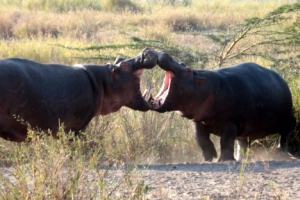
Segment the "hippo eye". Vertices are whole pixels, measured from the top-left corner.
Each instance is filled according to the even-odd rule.
[[[186,68],[187,74],[189,76],[191,76],[193,73],[192,69],[188,68]]]

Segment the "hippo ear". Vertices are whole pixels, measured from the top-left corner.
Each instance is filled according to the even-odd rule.
[[[186,73],[189,77],[190,76],[193,74],[193,70],[190,68],[186,68]]]
[[[115,76],[118,76],[120,73],[125,72],[130,70],[130,67],[127,62],[121,61],[121,63],[117,64],[111,71],[111,76],[113,80],[117,77]]]
[[[124,58],[118,57],[117,57],[114,62],[114,64],[116,64],[121,63],[119,62],[126,60]]]
[[[179,63],[182,67],[187,68],[185,64],[186,63]]]
[[[118,68],[113,68],[111,72],[111,76],[112,80],[114,80],[118,73]]]

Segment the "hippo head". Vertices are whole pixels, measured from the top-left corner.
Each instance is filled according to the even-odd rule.
[[[183,111],[189,105],[185,105],[185,102],[192,102],[189,100],[193,99],[194,89],[194,82],[201,82],[205,80],[201,77],[197,78],[196,75],[191,68],[187,68],[184,64],[180,64],[175,61],[168,53],[164,52],[157,52],[158,60],[157,64],[165,71],[165,75],[162,87],[158,93],[155,97],[150,99],[149,101],[152,105],[152,109],[158,112],[175,111]]]
[[[135,110],[146,111],[152,108],[149,102],[145,100],[140,90],[140,82],[143,70],[153,68],[157,63],[157,55],[155,51],[149,48],[146,48],[137,56],[126,60],[122,58],[117,58],[114,64],[110,64],[109,70],[111,79],[109,87],[105,92],[106,93],[103,102],[102,109],[100,114],[108,114],[112,112],[117,111],[121,106],[125,106],[131,108]]]

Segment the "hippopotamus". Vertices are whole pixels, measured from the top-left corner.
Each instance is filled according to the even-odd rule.
[[[219,161],[226,161],[235,160],[234,155],[234,143],[236,139],[240,147],[246,151],[249,145],[249,141],[264,137],[268,135],[277,133],[281,136],[280,143],[280,149],[286,149],[287,136],[294,129],[296,121],[293,112],[293,107],[291,93],[286,81],[275,71],[265,68],[255,63],[247,62],[228,67],[211,70],[196,70],[186,67],[183,63],[179,64],[167,53],[163,51],[157,53],[159,67],[165,71],[165,76],[163,84],[159,93],[155,97],[150,99],[153,110],[158,112],[177,111],[184,117],[193,120],[195,127],[196,140],[202,151],[205,161],[211,161],[218,156],[210,137],[210,133],[220,136],[220,145],[221,147]],[[241,150],[238,154],[238,161],[241,157]]]
[[[144,100],[140,90],[140,79],[144,69],[149,69],[155,66],[157,62],[157,53],[151,49],[146,48],[137,56],[126,60],[118,58],[114,64],[108,63],[103,65],[87,64],[78,64],[73,66],[69,66],[60,64],[45,64],[26,59],[18,58],[8,58],[0,60],[0,137],[12,141],[21,142],[26,140],[28,128],[46,131],[56,136],[60,125],[63,125],[66,132],[73,131],[77,134],[86,127],[94,116],[107,114],[118,111],[123,105],[135,110],[146,111],[151,108],[148,102]]]

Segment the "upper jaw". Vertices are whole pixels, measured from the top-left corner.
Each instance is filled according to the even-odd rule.
[[[150,48],[145,48],[145,49],[141,51],[139,55],[130,59],[126,60],[127,63],[131,65],[134,71],[142,69],[151,69],[156,65],[158,60],[157,53],[157,52]]]
[[[148,69],[152,69],[157,63],[158,59],[157,52],[150,48],[145,48],[140,54],[140,55],[142,58],[142,67]]]
[[[181,74],[179,73],[186,68],[186,66],[182,64],[180,64],[173,59],[169,54],[163,51],[160,52],[157,52],[157,55],[158,59],[157,63],[159,66],[161,68],[166,71],[170,71],[171,72],[175,75]]]
[[[154,67],[157,63],[157,52],[150,48],[145,48],[145,49],[141,51],[139,55],[133,58],[124,61],[126,62],[131,66],[134,74],[138,79],[138,84],[140,83],[142,74],[144,69],[150,69]],[[142,94],[140,90],[139,93],[134,102],[133,102],[128,105],[127,106],[133,109],[143,111],[147,111],[151,109],[152,105],[148,102],[149,98],[146,99],[147,93]]]

